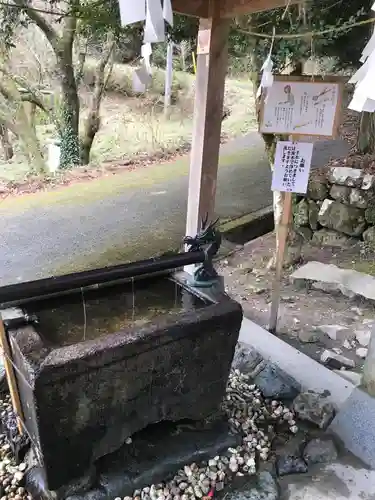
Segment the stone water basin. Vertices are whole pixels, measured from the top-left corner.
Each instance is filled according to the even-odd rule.
[[[113,452],[123,445],[129,436],[151,424],[163,421],[202,420],[218,411],[225,389],[242,319],[242,310],[240,305],[228,298],[216,303],[205,301],[167,277],[159,277],[39,302],[30,303],[24,307],[25,312],[38,316],[39,323],[16,328],[9,332],[12,351],[17,368],[17,379],[26,426],[34,444],[39,450],[49,490],[55,490],[90,471],[98,459]]]

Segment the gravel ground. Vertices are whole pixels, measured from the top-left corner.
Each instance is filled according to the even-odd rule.
[[[151,484],[133,492],[133,496],[117,497],[113,500],[209,500],[212,496],[220,498],[228,496],[234,500],[239,498],[237,491],[241,483],[240,492],[247,488],[247,500],[271,499],[276,500],[280,497],[277,476],[307,472],[310,463],[324,463],[337,455],[333,444],[327,449],[327,445],[316,438],[322,435],[322,422],[333,415],[333,410],[326,405],[320,405],[321,395],[298,393],[296,381],[285,379],[285,374],[278,373],[255,352],[241,346],[236,353],[234,364],[242,370],[232,369],[229,378],[222,408],[227,417],[231,431],[241,435],[241,444],[235,448],[230,448],[219,456],[213,456],[210,460],[188,464],[178,470],[173,479],[157,484]],[[24,487],[24,477],[27,467],[26,463],[16,464],[9,445],[4,436],[0,436],[0,476],[1,500],[11,499],[18,500],[33,500]],[[9,395],[0,402],[0,413],[3,420],[13,416]],[[313,461],[307,451],[311,448],[315,457]],[[306,425],[314,425],[306,433]],[[308,402],[313,396],[314,404]],[[317,414],[317,420],[311,417]],[[282,402],[274,398],[282,398]],[[291,446],[295,449],[291,453]]]
[[[213,457],[207,462],[187,464],[183,469],[179,470],[173,479],[165,483],[150,485],[134,492],[132,497],[125,497],[124,500],[187,500],[200,499],[215,492],[221,491],[237,477],[254,476],[258,471],[261,463],[267,462],[272,454],[271,448],[273,439],[279,432],[288,433],[292,436],[297,433],[298,429],[294,412],[279,401],[263,398],[261,391],[250,381],[250,375],[242,373],[236,369],[231,372],[228,383],[226,395],[223,404],[223,408],[228,417],[229,425],[233,433],[242,433],[242,444],[236,448],[229,448],[224,455]],[[5,436],[0,435],[0,486],[2,494],[0,500],[12,499],[19,500],[23,499],[32,500],[22,485],[24,473],[26,469],[26,463],[16,464],[9,445],[5,440]],[[10,397],[0,401],[1,416],[6,418],[6,413],[12,412]],[[115,500],[123,500],[118,496]]]
[[[179,471],[170,482],[147,486],[141,490],[136,490],[132,497],[125,497],[124,500],[186,500],[200,499],[208,495],[224,490],[225,486],[235,478],[247,475],[252,476],[256,474],[261,462],[265,462],[270,458],[272,441],[279,430],[287,431],[292,435],[298,432],[294,413],[280,401],[264,399],[260,391],[250,380],[250,375],[242,373],[238,370],[234,370],[230,375],[223,407],[228,417],[230,427],[233,432],[242,434],[242,445],[235,448],[229,448],[225,455],[213,457],[207,462],[189,464]],[[116,500],[121,500],[119,496]]]
[[[28,500],[32,500],[32,498],[21,484],[23,483],[24,473],[27,467],[26,463],[22,462],[17,465],[13,456],[10,445],[6,440],[4,435],[0,435],[0,500],[12,499],[17,500],[27,499]],[[0,413],[2,419],[12,412],[12,407],[9,395],[2,400],[0,400]]]

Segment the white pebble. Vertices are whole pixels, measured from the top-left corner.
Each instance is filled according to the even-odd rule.
[[[199,486],[195,486],[194,489],[194,495],[198,498],[202,498],[203,496],[203,494]]]
[[[24,475],[23,472],[19,471],[18,471],[14,473],[14,479],[18,482],[19,482],[23,479]]]
[[[224,482],[220,481],[218,482],[217,482],[215,486],[217,492],[218,491],[222,491],[224,488]]]
[[[208,473],[208,477],[213,481],[215,481],[217,477],[217,472],[215,471],[209,471]]]
[[[229,465],[229,469],[234,473],[238,471],[238,464],[236,463],[230,463]]]

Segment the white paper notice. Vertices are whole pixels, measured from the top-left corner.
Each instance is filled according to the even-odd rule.
[[[306,194],[308,184],[313,148],[313,143],[309,143],[286,141],[279,141],[276,146],[275,159],[272,180],[272,191],[290,192],[302,194]]]
[[[173,27],[173,11],[172,9],[171,0],[164,0],[163,7],[163,16],[166,22],[168,22],[169,25]]]
[[[146,0],[119,0],[119,5],[121,24],[122,26],[126,26],[146,19]]]
[[[335,133],[335,122],[340,90],[339,83],[321,82],[305,82],[289,80],[275,80],[270,88],[268,88],[261,115],[260,132],[265,133],[297,135],[314,135],[332,137]]]
[[[163,13],[163,9],[161,4],[161,0],[146,0],[147,9],[146,14],[146,22],[144,32],[144,43],[152,43],[163,42],[165,39],[165,27]]]

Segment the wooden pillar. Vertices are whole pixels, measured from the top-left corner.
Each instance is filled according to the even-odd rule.
[[[217,179],[224,92],[227,63],[227,43],[230,20],[220,18],[220,0],[209,0],[209,18],[200,20],[198,39],[197,70],[195,86],[195,97],[193,131],[190,165],[186,234],[194,237],[200,228],[201,220],[208,214],[210,220],[214,217],[214,211]]]

